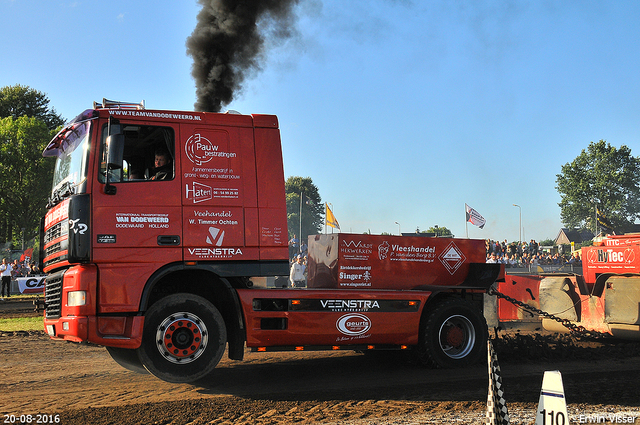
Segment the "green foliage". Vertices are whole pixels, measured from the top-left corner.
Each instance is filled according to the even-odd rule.
[[[561,197],[561,220],[567,228],[589,227],[592,231],[596,231],[595,211],[596,207],[604,214],[615,229],[623,230],[640,217],[640,159],[631,155],[631,149],[624,145],[618,149],[603,140],[591,142],[586,150],[582,151],[575,160],[562,166],[561,173],[557,175],[556,187]]]
[[[49,101],[44,94],[24,86],[17,85],[0,88],[0,242],[21,239],[30,239],[37,235],[40,218],[44,215],[47,198],[50,192],[54,161],[42,157],[42,152],[48,142],[55,134],[56,130],[63,122],[62,118],[49,108]]]
[[[53,134],[42,121],[32,117],[20,117],[16,119],[8,117],[0,120],[0,211],[11,232],[7,237],[16,236],[21,233],[21,229],[25,229],[25,238],[30,239],[36,235],[40,220],[45,211],[45,207],[50,188],[54,162],[43,158],[41,153]]]
[[[580,245],[580,247],[586,247],[593,246],[593,240],[588,240],[590,241],[583,241]]]
[[[313,235],[317,234],[321,231],[324,220],[324,207],[318,189],[313,183],[310,177],[291,176],[286,180],[285,185],[289,236],[298,235],[301,241],[306,240],[307,235]],[[302,212],[302,220],[300,223],[300,212]],[[302,196],[302,205],[301,202],[301,194]]]
[[[31,117],[35,117],[45,123],[46,127],[50,130],[55,129],[63,124],[65,120],[59,115],[55,113],[55,109],[49,107],[49,100],[45,94],[26,86],[16,85],[14,86],[7,86],[0,88],[0,118],[11,117],[15,119],[24,116]]]
[[[441,227],[437,225],[431,227],[425,231],[420,232],[419,229],[416,229],[416,233],[432,233],[439,237],[454,237],[454,236],[451,231],[447,228],[443,226]]]

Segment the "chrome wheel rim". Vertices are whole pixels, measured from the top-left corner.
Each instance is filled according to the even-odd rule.
[[[188,312],[179,312],[169,316],[158,326],[156,334],[156,346],[163,357],[169,361],[176,364],[186,364],[194,361],[204,353],[208,340],[208,333],[205,323],[197,316]]]
[[[453,315],[443,322],[439,330],[439,344],[444,354],[453,359],[461,359],[470,354],[475,344],[476,335],[474,326],[467,317],[460,315]]]

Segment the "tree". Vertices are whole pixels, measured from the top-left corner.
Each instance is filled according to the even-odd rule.
[[[431,233],[439,237],[454,237],[454,236],[451,231],[447,228],[443,226],[444,227],[440,227],[437,225],[435,225],[426,230],[427,231],[420,232],[419,229],[416,229],[416,233]]]
[[[317,234],[321,231],[324,219],[324,209],[318,189],[313,183],[310,177],[305,178],[296,176],[290,176],[285,183],[289,237],[297,234],[301,241],[304,241],[308,235],[313,235]],[[300,222],[300,212],[302,212],[302,219]]]
[[[7,240],[18,237],[24,228],[24,239],[29,239],[37,235],[40,218],[44,215],[47,198],[50,192],[51,178],[55,162],[42,157],[42,151],[55,132],[48,130],[44,122],[36,118],[23,116],[16,119],[9,117],[0,119],[0,198],[2,202],[0,206],[0,215],[2,231],[0,238]]]
[[[555,240],[551,239],[544,239],[546,240],[539,241],[539,246],[554,246],[555,244]]]
[[[0,118],[11,117],[15,119],[24,116],[31,117],[35,117],[44,122],[48,129],[52,130],[62,125],[65,121],[61,116],[56,113],[54,109],[49,107],[49,100],[45,94],[36,90],[30,88],[27,86],[15,85],[13,86],[6,86],[0,89]]]
[[[22,235],[26,240],[36,235],[40,217],[42,217],[51,185],[54,161],[42,157],[42,151],[59,126],[64,123],[64,119],[49,107],[49,100],[45,94],[26,86],[16,85],[0,88],[0,240],[9,241]]]
[[[556,187],[561,197],[561,219],[565,226],[571,228],[589,228],[597,234],[596,209],[608,220],[613,228],[622,231],[640,217],[640,159],[631,155],[631,149],[624,145],[617,149],[601,139],[599,142],[591,142],[587,149],[582,151],[573,161],[562,166],[561,173],[557,175]]]

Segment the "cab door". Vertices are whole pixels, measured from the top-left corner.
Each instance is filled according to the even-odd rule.
[[[98,290],[100,313],[138,311],[142,291],[146,282],[155,271],[164,265],[182,261],[182,222],[180,177],[178,173],[180,159],[176,152],[176,141],[178,137],[178,126],[164,123],[142,122],[120,122],[118,130],[124,135],[123,165],[121,169],[110,171],[109,184],[113,189],[105,190],[107,184],[105,170],[106,157],[104,140],[107,134],[107,124],[103,125],[99,131],[95,164],[96,176],[93,180],[92,213],[93,260],[99,267],[99,283]],[[157,156],[164,156],[166,162],[158,166]]]

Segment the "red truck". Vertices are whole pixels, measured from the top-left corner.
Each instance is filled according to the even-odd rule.
[[[52,140],[42,155],[56,158],[52,195],[42,224],[40,257],[46,276],[44,326],[52,339],[104,345],[116,362],[131,370],[150,373],[169,382],[192,382],[209,376],[227,348],[229,358],[242,360],[246,346],[253,351],[413,349],[424,363],[447,367],[464,365],[481,359],[488,330],[481,310],[483,293],[499,278],[501,267],[484,263],[484,240],[342,234],[310,236],[307,288],[291,288],[287,280],[289,272],[287,217],[278,119],[272,115],[249,115],[148,110],[139,105],[104,100],[70,122]]]
[[[555,332],[567,332],[581,328],[593,335],[610,336],[622,339],[640,340],[640,233],[627,235],[610,235],[588,247],[581,248],[582,273],[546,273],[526,275],[507,274],[505,280],[498,283],[496,288],[498,292],[526,305],[519,306],[504,298],[488,298],[485,307],[485,314],[490,311],[495,312],[494,316],[487,315],[490,326],[501,326],[507,328],[542,328]],[[556,318],[540,313],[534,309],[553,315]]]

